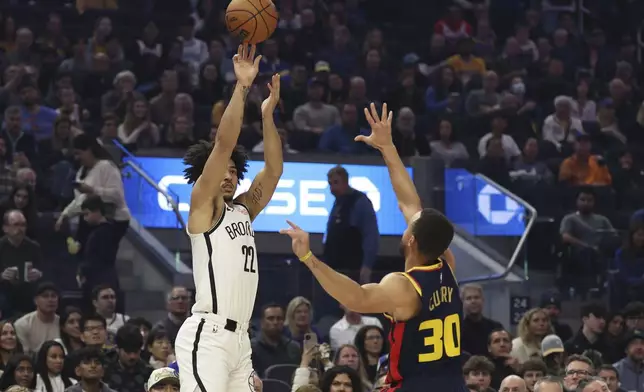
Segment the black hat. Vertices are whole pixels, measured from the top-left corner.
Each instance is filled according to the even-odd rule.
[[[577,142],[589,142],[591,141],[591,137],[588,135],[584,133],[578,133],[575,138]]]
[[[310,79],[308,83],[309,86],[319,86],[326,87],[326,83],[321,79],[317,77],[314,77]]]
[[[638,317],[644,315],[644,303],[638,301],[634,301],[627,304],[624,309],[622,313],[623,313],[624,318],[628,319],[629,318],[633,318]]]
[[[58,289],[53,283],[49,282],[43,282],[37,285],[34,295],[36,297],[41,295],[48,291],[51,291],[57,294],[60,293]]]
[[[639,339],[644,340],[644,330],[634,329],[636,330],[629,331],[626,335],[624,340],[625,346],[627,346],[634,340]]]
[[[549,306],[554,306],[558,309],[561,309],[561,300],[559,294],[555,292],[552,292],[548,293],[544,293],[541,297],[540,307],[545,308]]]

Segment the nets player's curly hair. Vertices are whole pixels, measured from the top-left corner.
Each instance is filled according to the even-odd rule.
[[[213,150],[214,142],[202,140],[197,143],[189,147],[183,159],[183,163],[187,166],[184,170],[184,176],[188,181],[189,184],[194,184],[201,175],[207,160]],[[243,147],[238,144],[233,151],[230,158],[233,162],[237,171],[238,181],[244,180],[244,175],[247,171],[248,163],[248,156]]]

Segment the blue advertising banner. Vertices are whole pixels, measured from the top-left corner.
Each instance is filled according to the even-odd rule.
[[[284,162],[284,172],[271,201],[262,213],[258,216],[253,225],[256,232],[276,232],[286,227],[286,219],[291,220],[310,233],[325,233],[327,220],[334,201],[327,182],[327,172],[336,164],[316,163]],[[371,165],[348,165],[343,165],[350,174],[350,186],[365,193],[371,201],[376,212],[380,235],[401,235],[406,227],[406,223],[398,208],[397,201],[385,166]],[[124,185],[127,204],[135,218],[145,227],[158,228],[178,228],[177,219],[163,196],[134,174],[130,176],[124,176]],[[178,197],[180,211],[187,222],[191,187],[182,176],[184,167],[181,158],[141,157],[135,160],[151,177],[157,181],[160,188],[167,190]],[[237,189],[239,194],[249,188],[252,180],[265,164],[261,161],[249,161],[248,173]],[[408,169],[411,176],[413,170]]]
[[[454,223],[458,225],[473,235],[488,236],[521,236],[526,228],[524,219],[525,211],[524,207],[515,201],[494,185],[489,183],[482,179],[463,169],[445,169],[445,209],[447,217]]]

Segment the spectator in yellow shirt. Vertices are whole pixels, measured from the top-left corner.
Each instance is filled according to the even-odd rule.
[[[604,186],[612,184],[612,179],[608,169],[601,159],[596,156],[591,155],[591,149],[592,145],[589,135],[582,134],[577,136],[574,147],[576,152],[573,155],[562,162],[559,172],[559,181],[567,183],[574,186],[581,185],[586,185]]]
[[[474,41],[470,38],[462,38],[457,45],[457,54],[450,57],[445,62],[454,69],[463,84],[465,84],[475,75],[479,75],[483,76],[486,70],[486,65],[483,59],[472,54],[474,47]]]

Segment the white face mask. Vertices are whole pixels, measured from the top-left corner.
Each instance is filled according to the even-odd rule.
[[[524,83],[522,82],[518,82],[511,85],[511,92],[516,95],[521,95],[525,93],[526,88]]]

